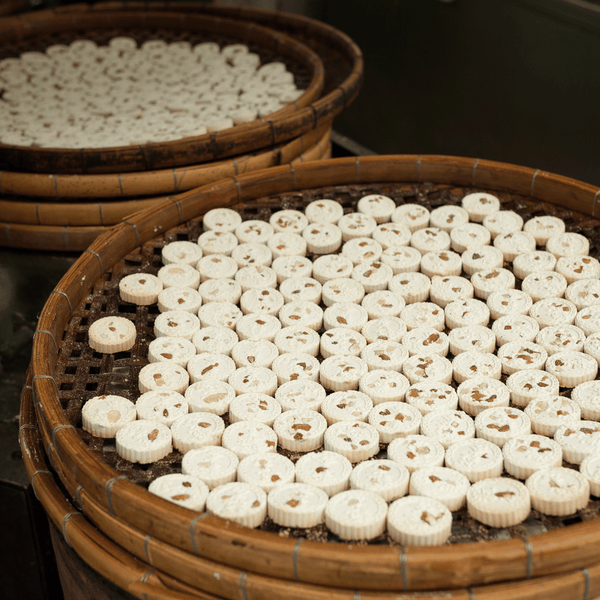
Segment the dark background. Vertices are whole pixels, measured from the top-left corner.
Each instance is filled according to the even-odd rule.
[[[600,186],[600,115],[598,111],[600,92],[600,3],[560,0],[393,0],[329,0],[319,3],[320,18],[352,37],[364,53],[365,67],[364,87],[356,101],[334,121],[334,128],[378,153],[445,154],[502,161],[558,173]]]

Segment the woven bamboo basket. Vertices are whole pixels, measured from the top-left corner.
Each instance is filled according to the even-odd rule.
[[[136,199],[120,202],[105,202],[99,201],[58,203],[5,200],[0,199],[0,215],[8,221],[0,224],[0,246],[44,250],[73,252],[85,250],[97,237],[108,230],[110,226],[124,220],[133,213],[154,207],[164,201],[176,201],[179,195]],[[287,144],[275,154],[280,157],[278,164],[294,164],[306,161],[331,158],[330,128],[325,125],[325,133],[321,139],[290,161],[289,158],[305,143],[305,139],[314,138],[323,128],[310,133]],[[234,171],[230,176],[236,176]]]
[[[246,598],[265,597],[247,572],[238,572],[218,563],[205,563],[189,565],[191,569],[201,569],[202,589],[195,588],[159,569],[155,564],[168,548],[130,528],[126,546],[118,545],[102,531],[125,527],[100,507],[91,505],[81,487],[73,487],[73,479],[66,473],[57,474],[58,460],[52,441],[45,438],[37,423],[31,373],[31,368],[27,376],[21,399],[19,440],[27,472],[36,496],[43,506],[51,522],[61,534],[65,544],[73,548],[88,565],[117,586],[139,598],[162,600],[180,600],[230,598]],[[594,598],[600,591],[600,566],[595,565],[588,568],[554,576],[539,577],[532,580],[472,587],[467,590],[448,590],[428,592],[404,592],[400,597],[405,599],[438,600],[443,597],[452,600],[534,600],[539,599],[572,600],[574,590],[584,600]],[[396,593],[357,591],[303,586],[300,590],[302,597],[378,600],[400,598]],[[297,598],[293,585],[287,584],[287,598]],[[218,588],[217,592],[230,592],[226,597],[207,592],[208,588]],[[268,593],[280,593],[270,581]],[[103,530],[98,529],[93,523],[93,519],[103,523]],[[185,569],[188,565],[186,557],[182,556]],[[221,586],[213,582],[227,581]],[[66,493],[63,484],[69,486]]]
[[[110,148],[62,149],[23,147],[0,145],[0,161],[14,171],[48,173],[110,173],[161,169],[218,160],[281,144],[314,129],[322,120],[331,119],[336,108],[331,104],[318,111],[313,105],[323,90],[324,72],[322,63],[317,54],[306,46],[284,34],[254,23],[194,13],[144,10],[112,11],[75,11],[65,14],[48,11],[0,19],[1,52],[5,56],[17,55],[24,50],[44,48],[50,44],[74,39],[82,35],[100,43],[119,33],[129,35],[139,41],[155,37],[158,30],[162,39],[204,40],[246,43],[263,58],[283,60],[294,74],[298,84],[305,92],[297,101],[265,118],[214,133],[172,141]]]
[[[343,108],[349,105],[357,95],[362,81],[363,63],[360,50],[350,38],[338,30],[319,21],[298,15],[250,8],[228,7],[186,3],[138,2],[106,2],[90,5],[84,4],[68,5],[55,9],[53,13],[62,14],[108,10],[112,11],[142,9],[156,11],[164,10],[194,12],[221,18],[236,19],[248,24],[254,23],[282,32],[306,45],[317,53],[324,66],[324,85],[321,97],[315,102],[317,111],[322,113],[322,105],[338,102],[339,95],[344,98]],[[220,161],[202,165],[188,166],[185,181],[182,173],[168,170],[85,176],[71,176],[60,173],[55,174],[3,171],[0,192],[8,195],[49,198],[57,202],[72,198],[112,198],[137,197],[151,194],[180,192],[209,183],[219,177],[242,174],[253,168],[246,164],[249,160],[246,156],[228,161]],[[313,130],[306,133],[306,144],[302,146],[302,151],[310,145],[309,136],[314,135]],[[281,158],[281,164],[292,161]],[[260,167],[275,166],[261,163]],[[328,120],[324,115],[322,120],[325,124]]]
[[[303,161],[329,157],[330,147],[328,135],[333,117],[354,100],[362,82],[362,56],[356,44],[341,32],[315,20],[279,12],[210,7],[185,3],[125,3],[71,5],[0,21],[0,31],[8,32],[7,39],[23,41],[0,44],[0,54],[14,54],[29,48],[39,49],[51,43],[69,41],[79,32],[71,30],[74,24],[99,21],[114,34],[129,34],[120,16],[135,12],[138,23],[148,23],[149,13],[155,20],[157,12],[184,14],[197,13],[199,18],[219,23],[222,33],[210,39],[227,40],[224,23],[235,21],[237,25],[236,36],[248,37],[245,32],[263,28],[282,40],[280,32],[313,50],[325,66],[322,97],[317,99],[314,86],[310,95],[304,94],[296,104],[261,121],[272,129],[267,145],[246,154],[223,158],[217,153],[205,163],[193,155],[193,162],[174,168],[158,168],[159,161],[154,143],[150,155],[146,145],[142,151],[152,160],[144,163],[142,171],[127,171],[120,161],[118,169],[110,166],[110,156],[96,155],[94,166],[89,156],[81,173],[70,173],[70,168],[45,173],[43,167],[15,171],[19,164],[25,169],[29,163],[23,163],[23,153],[34,152],[36,165],[40,165],[39,149],[0,149],[0,164],[3,168],[0,180],[0,246],[60,251],[81,251],[109,226],[118,222],[134,212],[151,206],[166,195],[173,195],[225,177],[243,174],[257,169],[291,162],[296,159]],[[139,41],[150,35],[181,39],[195,39],[189,31],[168,32],[161,21],[162,29],[136,29]],[[299,124],[301,133],[289,139],[282,132],[286,128],[292,131]],[[237,126],[230,133],[241,131],[245,137],[256,139],[254,133]],[[59,151],[51,151],[54,167],[62,165]],[[296,62],[298,77],[307,79],[306,68]],[[216,150],[214,135],[195,139],[204,143],[210,137],[211,151]],[[94,28],[94,35],[101,41],[110,35]],[[176,150],[170,141],[166,151],[169,161]],[[244,150],[236,141],[235,150]],[[256,44],[265,52],[265,45]]]
[[[81,430],[80,411],[83,402],[96,394],[116,393],[137,399],[137,374],[145,363],[156,310],[125,305],[117,297],[120,276],[141,270],[152,272],[160,267],[160,250],[166,241],[197,238],[201,230],[201,216],[211,208],[227,206],[237,210],[246,218],[267,218],[279,208],[302,208],[315,198],[332,197],[349,209],[366,193],[385,193],[398,203],[419,202],[431,208],[445,204],[457,204],[465,193],[480,190],[494,191],[504,205],[526,217],[551,213],[564,219],[569,230],[585,234],[591,241],[591,255],[600,254],[599,188],[538,170],[482,160],[435,156],[392,156],[320,161],[278,167],[228,179],[181,195],[175,200],[135,215],[104,234],[82,255],[50,296],[38,323],[32,355],[32,380],[38,424],[53,466],[71,496],[78,499],[86,515],[102,533],[134,555],[185,584],[228,598],[358,597],[370,598],[395,597],[396,592],[425,591],[416,597],[439,597],[440,590],[454,590],[449,597],[546,598],[562,599],[567,592],[586,599],[597,595],[596,566],[600,561],[600,502],[594,499],[585,510],[567,519],[545,518],[545,534],[521,525],[501,532],[479,527],[474,538],[455,534],[448,545],[430,548],[406,548],[398,545],[325,543],[302,537],[283,537],[268,531],[247,529],[205,513],[200,515],[171,504],[147,492],[146,485],[158,475],[177,470],[181,456],[177,452],[149,467],[139,467],[119,458],[111,446]],[[87,344],[87,330],[93,321],[106,314],[128,316],[140,334],[132,351],[112,356],[94,354]],[[460,529],[473,529],[473,523],[463,514]],[[213,572],[229,574],[215,579]]]

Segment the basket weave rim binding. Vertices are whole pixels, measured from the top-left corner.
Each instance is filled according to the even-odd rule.
[[[236,591],[249,600],[261,592],[254,575],[230,570],[215,563],[208,564],[214,585],[205,584],[200,595],[197,589],[188,594],[182,591],[182,583],[161,569],[155,557],[160,542],[153,538],[147,541],[140,531],[126,538],[129,542],[120,546],[96,527],[88,516],[90,506],[84,490],[68,490],[74,501],[65,495],[57,478],[56,469],[58,458],[54,449],[43,437],[36,420],[32,383],[32,373],[29,369],[21,398],[19,440],[27,473],[36,496],[43,506],[53,524],[61,534],[65,544],[74,549],[87,564],[116,585],[139,598],[171,600],[212,599],[218,597],[208,593],[208,588],[219,588],[218,593],[226,592],[220,584],[228,576],[228,597],[237,597]],[[551,597],[555,600],[572,600],[574,590],[581,591],[584,600],[594,597],[600,590],[600,565],[596,564],[587,569],[523,581],[469,588],[466,592],[462,590],[435,591],[431,595],[421,592],[404,594],[403,598],[418,598],[422,600],[439,600],[441,592],[448,599],[465,600],[469,593],[471,598],[479,598],[483,593],[488,600],[523,600],[533,584],[539,597]],[[280,594],[267,580],[268,597],[290,600],[304,600],[307,596],[307,586],[296,586],[288,581]],[[357,598],[356,591],[327,588],[314,591],[333,600],[349,600]],[[64,485],[64,472],[61,476]]]
[[[226,35],[245,42],[254,42],[299,62],[310,71],[310,84],[298,100],[265,118],[214,133],[171,141],[106,148],[66,149],[11,146],[0,143],[0,162],[17,171],[51,173],[99,173],[149,170],[217,160],[280,144],[317,127],[321,120],[331,118],[345,106],[345,96],[318,104],[316,102],[323,88],[325,75],[321,59],[312,49],[282,32],[255,23],[196,13],[142,10],[56,12],[52,9],[0,19],[0,37],[4,46],[48,34],[69,32],[76,35],[93,30],[155,28],[161,30],[187,31]]]
[[[91,499],[113,516],[132,527],[191,554],[271,577],[310,584],[373,590],[413,590],[457,588],[494,582],[535,578],[589,567],[600,561],[600,520],[577,524],[527,538],[427,548],[368,547],[285,539],[265,532],[246,529],[211,515],[198,515],[164,501],[122,477],[95,456],[81,440],[62,409],[53,370],[66,323],[99,278],[128,253],[163,232],[219,206],[226,206],[274,194],[333,185],[381,182],[433,182],[509,191],[597,216],[600,190],[588,184],[540,170],[484,160],[457,157],[401,155],[338,159],[283,166],[236,177],[180,195],[176,200],[134,215],[96,240],[61,280],[43,309],[35,336],[32,356],[33,382],[38,419],[62,465]]]

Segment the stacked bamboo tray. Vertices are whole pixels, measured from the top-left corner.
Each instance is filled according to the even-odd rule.
[[[79,259],[55,289],[43,310],[35,336],[30,377],[23,393],[20,438],[27,469],[37,495],[64,538],[88,564],[125,590],[141,598],[315,599],[452,598],[459,600],[588,600],[600,594],[600,501],[593,500],[586,510],[568,518],[544,520],[545,534],[521,525],[505,530],[474,531],[466,544],[456,531],[447,545],[427,548],[322,542],[245,528],[212,515],[195,513],[150,494],[145,488],[155,476],[177,470],[181,456],[176,452],[151,466],[139,466],[119,458],[110,443],[90,436],[81,429],[80,406],[90,397],[104,393],[116,393],[137,399],[137,373],[145,363],[155,315],[148,307],[127,306],[118,299],[118,282],[121,275],[159,265],[162,245],[178,239],[196,239],[202,228],[201,215],[214,207],[231,207],[247,218],[264,218],[280,208],[301,209],[314,199],[326,197],[338,200],[349,211],[365,193],[384,193],[400,204],[415,201],[431,208],[459,201],[466,192],[489,191],[499,195],[503,208],[517,211],[525,217],[551,213],[565,220],[568,230],[585,234],[590,239],[591,255],[600,255],[600,190],[590,185],[537,170],[482,160],[434,156],[386,156],[322,161],[277,167],[228,179],[180,195],[177,200],[139,213],[102,235]],[[98,317],[123,313],[133,320],[140,335],[132,351],[118,355],[97,355],[87,345],[87,329]]]
[[[102,44],[115,35],[128,35],[141,42],[147,39],[186,40],[194,43],[207,40],[225,43],[245,42],[266,61],[283,60],[294,74],[297,85],[306,90],[298,100],[272,115],[216,133],[176,141],[110,148],[77,150],[0,146],[0,246],[49,250],[81,251],[106,229],[131,214],[177,196],[181,192],[227,177],[277,165],[329,157],[332,119],[356,98],[362,81],[362,57],[359,49],[348,37],[333,28],[308,18],[269,11],[200,7],[183,3],[172,4],[115,2],[92,5],[75,5],[0,19],[0,57],[15,56],[26,50],[42,50],[53,43],[68,43],[79,37],[88,37]]]

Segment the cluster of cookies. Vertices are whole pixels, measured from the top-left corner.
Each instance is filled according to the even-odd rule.
[[[297,100],[303,92],[296,87],[293,75],[282,62],[261,63],[261,58],[244,44],[231,44],[221,48],[216,42],[204,42],[194,46],[184,41],[168,43],[162,40],[149,40],[138,46],[134,39],[122,36],[111,39],[107,46],[99,46],[92,40],[77,40],[68,45],[57,44],[47,48],[45,52],[27,51],[19,57],[0,60],[0,142],[7,145],[64,148],[98,148],[174,140],[229,128],[274,112]]]
[[[589,242],[583,235],[565,232],[565,222],[547,215],[524,220],[489,193],[465,195],[461,206],[445,205],[431,211],[417,204],[399,204],[381,194],[362,197],[355,212],[346,213],[337,201],[326,199],[311,202],[304,211],[279,210],[267,221],[244,221],[231,209],[213,209],[204,216],[204,231],[196,242],[178,241],[163,246],[163,266],[156,275],[137,273],[120,279],[121,299],[139,305],[158,304],[161,314],[156,318],[148,365],[140,372],[137,402],[113,396],[91,398],[82,409],[83,427],[94,435],[116,438],[117,452],[128,460],[146,463],[158,460],[175,449],[183,453],[182,472],[158,478],[150,484],[150,491],[197,511],[204,510],[255,528],[267,517],[284,527],[310,527],[323,523],[342,539],[372,539],[387,531],[392,539],[408,545],[442,544],[451,536],[452,512],[466,505],[471,516],[492,527],[507,527],[525,521],[532,507],[549,515],[568,515],[586,506],[591,493],[600,494],[600,381],[596,380],[600,358],[600,263],[589,254]],[[128,319],[107,316],[90,326],[90,344],[99,352],[127,351],[136,342],[135,328]]]

